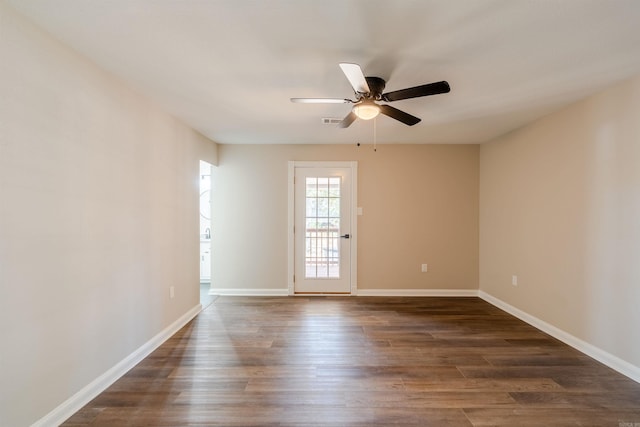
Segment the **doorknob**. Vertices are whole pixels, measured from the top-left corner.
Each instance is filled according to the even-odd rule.
[[[350,237],[350,235],[348,234],[343,235],[339,236],[342,238],[349,239]]]

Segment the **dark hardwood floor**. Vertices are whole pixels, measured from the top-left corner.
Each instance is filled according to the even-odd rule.
[[[294,297],[219,297],[206,310],[116,383],[69,419],[64,426],[373,426],[640,426],[640,385],[478,298]]]

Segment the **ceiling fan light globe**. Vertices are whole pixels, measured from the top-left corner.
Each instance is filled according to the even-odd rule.
[[[378,116],[380,109],[378,105],[371,103],[364,103],[366,104],[361,104],[354,106],[353,111],[360,119],[365,120],[370,120]]]

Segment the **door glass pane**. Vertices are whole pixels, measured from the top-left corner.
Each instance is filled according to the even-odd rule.
[[[340,278],[339,244],[340,220],[340,191],[341,177],[307,177],[305,183],[306,187],[305,254],[305,278]]]
[[[310,217],[313,218],[317,216],[317,199],[314,197],[307,197],[306,200],[306,215],[308,219]]]
[[[329,206],[328,207],[328,217],[333,218],[339,218],[340,216],[340,199],[338,198],[330,198],[328,201]]]
[[[317,214],[318,218],[328,218],[329,216],[329,200],[328,196],[324,197],[318,197],[317,200],[318,212]],[[324,221],[319,221],[322,222]]]
[[[307,178],[306,181],[306,195],[310,197],[315,197],[317,194],[317,179],[315,178]]]
[[[339,177],[333,177],[329,179],[329,196],[332,197],[340,197],[340,190],[341,178]]]

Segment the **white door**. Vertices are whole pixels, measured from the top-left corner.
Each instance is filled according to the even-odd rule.
[[[319,294],[326,293],[337,293],[350,294],[353,289],[352,251],[355,247],[354,233],[355,229],[352,219],[352,197],[353,187],[352,166],[345,167],[294,167],[294,292]]]

